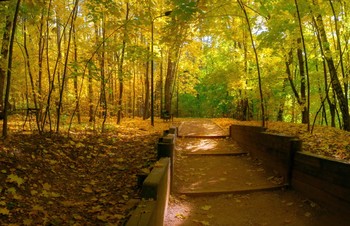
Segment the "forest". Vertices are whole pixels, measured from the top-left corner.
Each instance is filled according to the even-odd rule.
[[[324,125],[350,130],[349,101],[349,78],[350,64],[349,41],[349,5],[343,0],[232,1],[198,0],[120,0],[40,0],[1,0],[0,5],[1,16],[0,99],[1,117],[4,121],[3,136],[7,133],[7,116],[15,113],[34,117],[37,131],[60,131],[61,125],[86,122],[95,122],[97,118],[101,119],[101,130],[107,118],[120,124],[124,117],[140,117],[151,120],[153,126],[155,117],[161,117],[164,112],[180,117],[227,117],[243,120],[280,121]]]
[[[271,132],[287,134],[301,139],[304,150],[341,161],[350,161],[349,133],[350,129],[349,100],[350,45],[350,6],[347,0],[87,0],[0,0],[0,122],[2,137],[0,141],[0,225],[123,225],[140,198],[136,175],[149,173],[156,161],[155,145],[163,131],[193,118],[210,118],[226,130],[231,124],[257,125],[265,127]]]

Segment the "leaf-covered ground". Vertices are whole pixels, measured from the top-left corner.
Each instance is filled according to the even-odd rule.
[[[158,120],[154,128],[150,126],[150,121],[138,120],[125,120],[121,126],[110,126],[107,132],[100,134],[88,132],[84,129],[72,132],[69,136],[46,133],[42,135],[20,132],[12,133],[6,141],[0,141],[0,225],[121,225],[131,210],[136,204],[139,197],[139,190],[137,186],[137,174],[149,171],[156,159],[156,142],[164,129],[169,128],[169,124]]]
[[[267,122],[267,131],[272,133],[276,133],[288,135],[296,137],[302,140],[302,149],[303,151],[348,162],[350,161],[350,133],[342,130],[330,127],[324,126],[315,126],[312,133],[307,131],[307,125],[293,123],[279,122]],[[227,129],[232,124],[252,125],[257,126],[261,126],[261,122],[253,121],[240,121],[229,119],[212,119],[223,128]]]
[[[156,142],[164,130],[172,124],[156,119],[155,127],[150,126],[150,121],[124,119],[122,125],[108,124],[106,132],[102,134],[93,132],[89,129],[91,125],[80,126],[73,129],[69,137],[64,133],[60,135],[47,133],[40,136],[34,132],[21,130],[23,121],[11,124],[11,133],[7,140],[0,142],[0,225],[122,225],[130,212],[138,202],[140,190],[137,186],[137,174],[149,171],[156,160]],[[307,133],[305,125],[286,123],[276,123],[268,122],[268,128],[269,132],[276,132],[296,136],[303,140],[303,149],[311,152],[348,161],[350,160],[350,133],[327,127],[316,127],[313,134]],[[227,129],[231,123],[253,125],[260,125],[260,122],[241,122],[229,119],[212,119],[222,127]],[[184,119],[176,119],[175,124]]]

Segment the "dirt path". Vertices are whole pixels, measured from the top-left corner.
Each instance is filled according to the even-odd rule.
[[[179,128],[179,137],[176,142],[176,154],[174,172],[173,194],[170,200],[168,211],[164,224],[168,226],[187,225],[211,225],[226,226],[267,225],[328,225],[348,225],[349,218],[332,212],[294,191],[284,189],[279,178],[275,176],[274,172],[269,171],[257,160],[252,158],[240,147],[229,138],[217,138],[228,133],[210,121],[206,120],[183,122]]]

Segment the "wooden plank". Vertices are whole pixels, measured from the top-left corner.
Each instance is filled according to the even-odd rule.
[[[273,186],[269,185],[271,186],[263,186],[251,188],[237,189],[217,189],[213,190],[207,189],[199,190],[191,190],[189,191],[183,190],[178,193],[181,194],[192,196],[214,195],[225,194],[246,194],[255,192],[268,191],[280,190],[286,188],[286,186],[284,185],[277,185]]]
[[[335,209],[346,214],[350,214],[350,203],[343,200],[339,199],[331,194],[323,191],[318,188],[313,186],[310,184],[303,181],[299,181],[298,179],[294,178],[292,181],[293,188],[298,191],[302,192],[304,194],[317,202],[322,202],[320,203],[327,205],[331,210],[331,208]]]
[[[320,194],[316,197],[320,196],[319,199],[322,199],[322,196],[332,196],[337,198],[338,199],[346,201],[350,203],[350,189],[345,188],[341,186],[334,184],[332,184],[319,178],[305,174],[306,173],[296,170],[294,170],[292,175],[292,185],[294,188],[296,187],[294,183],[297,182],[314,187],[314,190],[318,189],[317,193]]]

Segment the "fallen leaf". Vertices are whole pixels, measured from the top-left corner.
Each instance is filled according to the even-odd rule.
[[[32,208],[33,211],[42,211],[43,213],[44,209],[43,207],[38,205],[34,205]]]
[[[199,223],[204,226],[208,226],[211,224],[209,222],[205,221],[193,220],[193,222]]]
[[[26,219],[22,222],[24,223],[22,224],[27,226],[28,224],[28,226],[33,224],[33,220],[31,219]]]
[[[176,218],[181,219],[185,219],[186,218],[183,214],[179,213],[178,212],[175,216]]]
[[[82,220],[83,218],[78,214],[73,214],[73,218],[76,220]]]
[[[83,188],[83,191],[87,193],[93,193],[93,191],[91,187],[90,186],[86,186],[88,187]]]
[[[116,219],[121,220],[121,219],[125,218],[125,216],[120,214],[116,214],[112,216],[111,219]]]
[[[209,205],[204,205],[206,206],[202,206],[201,209],[207,211],[211,209],[213,207]]]
[[[51,189],[51,185],[47,183],[44,183],[43,185],[43,189],[46,190],[50,190]]]
[[[39,192],[35,190],[31,190],[30,192],[32,196],[39,194],[37,193]]]
[[[4,208],[0,208],[0,214],[3,215],[9,215],[10,212],[9,211],[6,207]]]
[[[103,213],[99,215],[98,214],[97,219],[98,219],[104,222],[107,222],[109,217],[110,217],[110,215],[105,213]]]
[[[24,180],[16,175],[14,174],[10,174],[9,176],[8,174],[7,181],[10,183],[17,183],[18,187],[19,186],[24,183]]]

